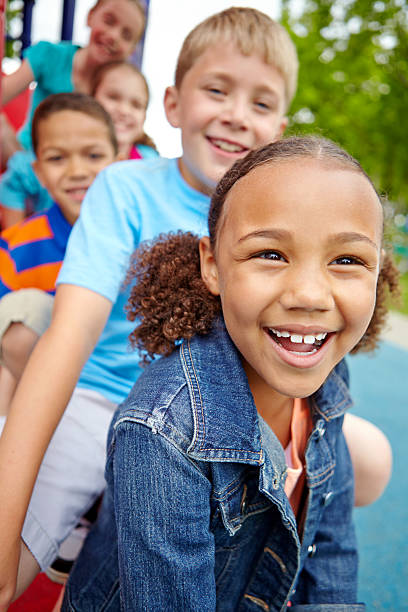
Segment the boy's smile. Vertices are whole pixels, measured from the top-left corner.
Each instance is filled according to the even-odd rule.
[[[38,127],[38,147],[36,152],[37,158],[33,166],[40,180],[60,207],[62,213],[69,223],[73,224],[78,217],[83,200],[89,187],[98,173],[116,158],[107,127],[101,120],[79,111],[61,110],[40,121]]]
[[[186,181],[194,188],[205,193],[212,193],[217,182],[236,160],[246,155],[248,151],[266,144],[280,136],[286,127],[285,108],[285,85],[283,77],[273,66],[266,64],[259,55],[244,56],[232,43],[220,43],[203,52],[184,76],[180,88],[171,87],[166,91],[165,106],[168,119],[174,127],[180,127],[182,132],[183,155],[180,160],[180,170]]]
[[[280,396],[307,397],[319,388],[335,365],[354,347],[363,335],[373,314],[381,253],[382,211],[376,193],[366,178],[357,172],[314,160],[302,158],[258,167],[239,180],[228,193],[219,224],[215,260],[209,255],[201,260],[204,278],[210,291],[220,294],[227,330],[242,356],[244,365],[255,400],[261,396],[270,398],[271,386]]]

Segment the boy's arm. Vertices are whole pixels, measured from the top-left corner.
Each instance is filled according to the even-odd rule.
[[[93,349],[103,329],[110,312],[112,304],[108,299],[87,289],[68,284],[57,287],[52,323],[38,343],[28,363],[11,405],[9,416],[0,441],[0,612],[5,612],[14,592],[15,587],[20,546],[20,534],[39,467],[46,449],[73,391],[82,368]]]
[[[28,85],[34,80],[34,75],[28,60],[25,59],[14,73],[8,75],[3,77],[1,90],[2,92],[2,105],[6,104],[20,93],[25,90]]]

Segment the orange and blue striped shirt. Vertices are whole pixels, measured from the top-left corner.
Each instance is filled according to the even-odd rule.
[[[56,281],[65,253],[68,240],[72,227],[62,214],[58,205],[54,204],[51,208],[44,212],[35,214],[21,222],[3,231],[0,236],[0,297],[11,291],[27,288],[37,288],[54,295]]]

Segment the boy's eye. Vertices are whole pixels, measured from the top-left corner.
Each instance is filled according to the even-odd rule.
[[[48,157],[47,156],[46,161],[53,163],[54,162],[58,162],[62,160],[64,158],[60,155],[54,155],[52,156]]]
[[[208,92],[209,92],[216,95],[223,95],[224,92],[220,89],[216,87],[210,87],[208,88]]]
[[[93,152],[88,154],[91,160],[98,160],[103,158],[106,156],[103,153]]]
[[[271,110],[271,108],[270,104],[262,101],[258,101],[256,102],[255,103],[256,107],[261,110],[267,111]]]
[[[341,256],[332,261],[331,263],[335,265],[364,265],[362,261],[359,259],[353,256]]]

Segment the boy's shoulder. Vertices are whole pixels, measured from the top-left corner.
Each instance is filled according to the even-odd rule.
[[[57,203],[55,203],[52,207],[45,211],[35,213],[27,218],[1,232],[1,248],[6,248],[11,251],[19,247],[26,246],[30,244],[53,240],[56,238],[68,238],[71,227],[63,216]]]
[[[117,178],[128,182],[137,182],[141,180],[149,181],[152,175],[158,175],[177,170],[177,160],[157,156],[137,160],[135,159],[124,160],[115,162],[106,167],[102,172],[108,177],[114,180]]]
[[[163,199],[163,197],[172,198],[174,194],[179,192],[183,182],[178,167],[177,160],[160,157],[146,159],[118,161],[105,168],[95,180],[91,188],[94,194],[100,189],[104,192],[106,186],[116,200],[116,206],[120,206],[120,199],[122,195],[136,199],[140,202],[146,200],[154,201]]]

